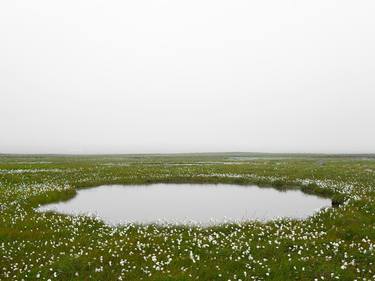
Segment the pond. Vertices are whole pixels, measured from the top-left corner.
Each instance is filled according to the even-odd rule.
[[[53,211],[59,213],[74,215],[83,215],[97,216],[107,224],[115,225],[133,222],[143,224],[155,223],[160,224],[168,223],[177,224],[196,224],[209,225],[230,222],[241,222],[253,220],[267,221],[281,218],[305,219],[321,209],[331,206],[331,200],[312,195],[306,194],[299,190],[292,190],[280,191],[273,188],[268,188],[251,185],[211,184],[153,184],[149,185],[108,185],[87,189],[78,190],[76,196],[69,201],[50,204],[39,207],[38,211]]]

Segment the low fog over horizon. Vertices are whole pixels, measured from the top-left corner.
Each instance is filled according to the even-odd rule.
[[[0,153],[52,153],[56,154],[218,152],[240,151],[244,152],[347,153],[375,153],[375,1],[275,1],[221,1],[207,0],[177,1],[157,0],[125,1],[31,1],[21,0],[0,2]]]

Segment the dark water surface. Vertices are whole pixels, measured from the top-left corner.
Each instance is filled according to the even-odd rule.
[[[304,193],[298,190],[281,191],[271,188],[262,188],[252,185],[246,186],[223,184],[153,184],[151,185],[106,185],[77,191],[77,195],[69,201],[41,206],[38,211],[54,211],[60,213],[75,215],[80,214],[95,215],[109,224],[119,224],[133,222],[145,224],[152,223],[179,223],[183,224],[200,223],[205,225],[233,221],[239,221],[260,220],[265,221],[283,217],[302,219],[306,218],[323,208],[331,206],[331,200]]]

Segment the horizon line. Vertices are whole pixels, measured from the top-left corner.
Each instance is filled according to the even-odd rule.
[[[325,156],[375,156],[375,152],[359,152],[361,153],[353,152],[262,152],[232,151],[226,151],[222,152],[168,152],[164,153],[160,152],[150,153],[145,152],[125,153],[101,153],[103,152],[95,153],[87,153],[83,152],[71,153],[35,153],[31,152],[21,153],[14,152],[8,153],[4,153],[0,152],[0,156],[117,156],[115,155],[124,156],[149,155],[149,156],[176,155],[234,155],[239,154],[258,155],[278,155],[282,156],[293,155],[297,156],[300,155],[309,155],[316,156],[320,155]]]

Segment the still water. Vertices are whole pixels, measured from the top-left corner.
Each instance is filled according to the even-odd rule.
[[[252,185],[245,186],[224,184],[154,184],[150,185],[106,185],[77,191],[77,195],[69,201],[40,206],[38,211],[54,211],[59,213],[75,215],[85,214],[98,217],[108,224],[114,225],[132,222],[144,224],[154,223],[193,224],[197,223],[205,225],[219,224],[226,222],[240,222],[252,220],[267,221],[282,217],[287,218],[304,219],[323,208],[331,206],[331,200],[304,193],[298,190],[281,191],[271,188],[262,188]]]

